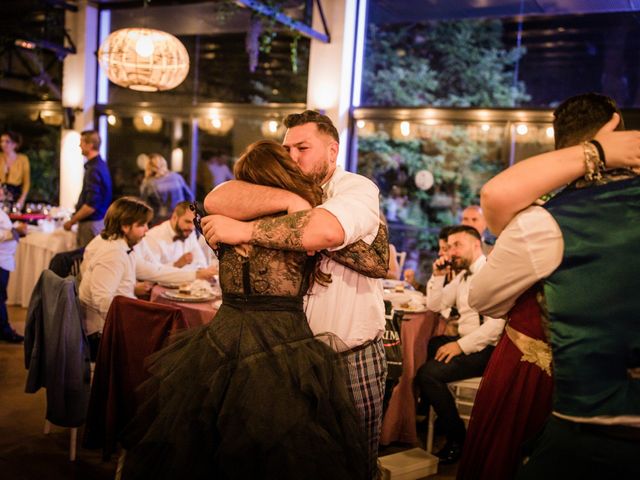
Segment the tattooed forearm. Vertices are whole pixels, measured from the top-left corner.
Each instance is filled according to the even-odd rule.
[[[310,210],[298,212],[288,215],[277,217],[264,218],[255,222],[250,242],[252,244],[270,248],[283,250],[304,251],[308,250],[303,245],[302,239],[305,227],[308,225],[310,218]]]
[[[338,251],[334,252],[323,252],[335,261],[363,275],[374,278],[385,278],[388,270],[389,258],[388,236],[386,226],[381,223],[376,237],[371,245],[361,240]]]

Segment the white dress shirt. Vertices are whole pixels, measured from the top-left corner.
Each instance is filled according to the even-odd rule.
[[[481,324],[479,313],[469,305],[469,280],[483,270],[487,259],[484,255],[480,255],[471,265],[469,269],[472,275],[467,277],[465,272],[459,272],[449,284],[444,285],[445,276],[432,276],[427,285],[427,309],[434,311],[439,311],[456,306],[460,315],[458,322],[458,332],[461,338],[456,341],[465,354],[478,352],[490,345],[496,345],[504,329],[505,323],[504,319],[484,316]]]
[[[331,332],[335,334],[351,348],[376,338],[384,331],[385,324],[382,280],[369,278],[339,264],[325,257],[319,266],[323,272],[330,273],[332,281],[325,287],[316,282],[307,296],[305,309],[312,331],[316,334]],[[324,208],[337,218],[345,232],[344,244],[332,250],[338,250],[345,246],[361,240],[371,244],[376,237],[379,226],[379,205],[378,188],[368,178],[348,172],[338,167],[329,181],[323,187],[325,202],[317,208]]]
[[[136,274],[136,278],[140,280],[164,283],[185,283],[194,281],[196,278],[196,270],[183,268],[174,267],[173,263],[169,264],[164,264],[160,263],[156,254],[150,251],[145,237],[134,247]]]
[[[178,240],[173,241],[176,233],[172,227],[170,221],[168,220],[148,230],[146,234],[144,240],[147,244],[149,250],[155,257],[159,263],[172,266],[182,255],[189,252],[193,254],[193,261],[189,264],[185,265],[181,268],[189,270],[196,270],[200,268],[204,268],[209,267],[194,230],[184,241]]]
[[[507,226],[497,239],[496,244],[484,268],[470,279],[469,302],[472,308],[484,314],[503,317],[512,308],[518,297],[539,280],[547,277],[559,266],[562,260],[564,244],[559,226],[546,209],[533,205],[517,215]]]
[[[10,272],[15,269],[15,254],[17,247],[17,241],[14,239],[12,231],[13,226],[11,221],[7,214],[4,211],[0,210],[0,268]]]
[[[105,240],[99,234],[86,246],[81,267],[82,277],[79,288],[79,299],[85,310],[85,319],[87,335],[102,331],[108,310],[114,296],[119,295],[134,298],[134,290],[136,281],[135,270],[135,253],[131,251],[125,239]]]
[[[551,214],[544,207],[532,206],[521,212],[511,221],[500,235],[485,267],[470,280],[469,303],[479,311],[495,315],[503,315],[511,309],[519,296],[535,283],[551,275],[561,265],[564,249],[564,242],[560,228]],[[554,415],[568,420],[582,423],[619,424],[640,427],[640,416],[612,416],[578,417],[560,414],[554,411]]]

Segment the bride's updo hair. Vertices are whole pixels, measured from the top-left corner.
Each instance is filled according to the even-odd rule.
[[[286,149],[277,142],[269,140],[261,140],[249,145],[234,166],[234,174],[236,179],[260,185],[284,189],[294,193],[308,201],[313,207],[322,202],[322,190],[312,179],[304,174],[290,156]]]

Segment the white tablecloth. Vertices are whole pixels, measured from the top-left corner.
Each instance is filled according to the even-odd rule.
[[[20,239],[16,253],[16,268],[10,275],[7,293],[8,297],[7,304],[28,307],[32,292],[42,271],[47,268],[53,256],[57,253],[76,249],[76,233],[58,229],[51,233],[36,231],[28,233],[26,237]]]

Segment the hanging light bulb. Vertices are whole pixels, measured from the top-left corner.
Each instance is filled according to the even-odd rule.
[[[262,135],[266,138],[279,139],[283,137],[285,128],[281,123],[274,119],[264,120],[261,126],[261,131]]]
[[[150,57],[153,53],[154,49],[154,45],[152,39],[148,36],[140,36],[136,42],[135,50],[137,54],[144,58]]]
[[[168,90],[174,88],[184,81],[189,71],[189,56],[185,47],[175,36],[163,31],[144,28],[126,28],[112,32],[100,47],[98,54],[98,59],[101,66],[105,71],[110,81],[123,87],[141,91],[155,91]]]

